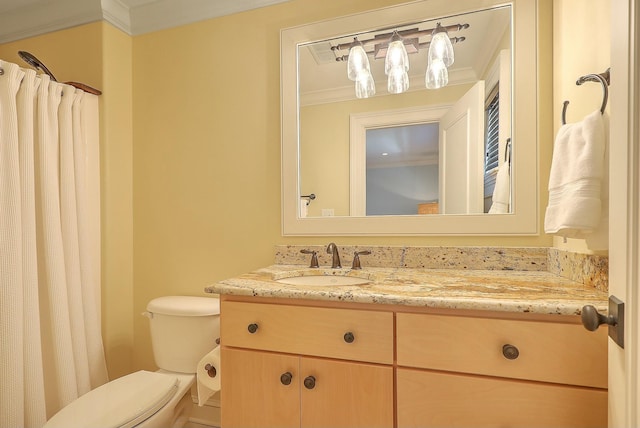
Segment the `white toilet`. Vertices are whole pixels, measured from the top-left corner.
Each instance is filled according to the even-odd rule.
[[[45,428],[175,428],[182,427],[187,421],[192,408],[191,388],[196,378],[197,363],[209,352],[217,346],[216,341],[219,337],[219,319],[220,307],[218,298],[209,297],[167,296],[154,299],[148,305],[145,314],[150,320],[151,337],[155,361],[160,370],[156,372],[139,371],[112,381],[89,392],[62,409],[45,424]]]

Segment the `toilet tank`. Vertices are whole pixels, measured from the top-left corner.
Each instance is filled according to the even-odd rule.
[[[158,367],[169,371],[185,373],[195,373],[200,359],[217,346],[216,341],[220,337],[219,332],[220,323],[219,319],[220,309],[219,299],[214,297],[166,296],[151,300],[148,304],[145,315],[149,318],[152,344],[155,362]]]

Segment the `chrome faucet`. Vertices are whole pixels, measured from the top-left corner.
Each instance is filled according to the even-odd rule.
[[[332,264],[331,268],[335,269],[337,268],[341,268],[341,264],[339,255],[338,248],[335,243],[331,242],[327,247],[326,252],[332,254]]]

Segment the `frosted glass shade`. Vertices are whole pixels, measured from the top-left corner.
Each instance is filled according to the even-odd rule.
[[[388,76],[388,92],[394,94],[399,94],[404,92],[408,90],[409,86],[409,80],[408,75],[405,69],[401,67],[394,67],[389,71]]]
[[[374,80],[370,72],[363,71],[356,80],[355,86],[356,96],[358,98],[367,98],[375,95],[375,85]]]
[[[427,70],[425,78],[426,87],[429,89],[438,89],[447,85],[448,83],[448,73],[447,68],[442,60],[437,59],[433,61],[430,61]]]
[[[387,53],[385,59],[385,74],[389,75],[390,71],[395,68],[401,69],[405,72],[409,70],[409,62],[407,52],[403,42],[400,38],[399,40],[395,40],[389,43]]]
[[[454,63],[454,53],[453,46],[445,29],[438,25],[432,36],[429,48],[428,57],[429,61],[432,62],[436,60],[441,60],[447,68]]]
[[[347,65],[348,78],[353,81],[357,80],[360,73],[365,72],[370,73],[370,66],[368,58],[366,53],[363,47],[361,42],[355,40],[354,45],[350,48]]]

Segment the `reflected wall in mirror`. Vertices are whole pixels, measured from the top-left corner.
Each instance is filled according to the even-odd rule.
[[[489,212],[499,163],[497,154],[506,150],[506,142],[511,136],[511,7],[503,6],[457,15],[413,22],[392,29],[402,35],[409,52],[409,89],[401,94],[391,94],[388,89],[384,55],[379,54],[393,33],[388,28],[299,45],[300,149],[300,187],[302,193],[315,193],[320,198],[307,208],[306,216],[320,216],[329,209],[337,215],[367,215],[458,214]],[[427,89],[425,81],[432,30],[439,26],[451,29],[447,35],[454,41],[455,61],[444,70],[448,75],[448,84],[438,89]],[[376,94],[359,100],[353,82],[348,78],[346,57],[353,39],[363,43],[367,51]],[[411,121],[401,113],[411,108],[439,109],[441,114],[426,121]],[[428,124],[443,131],[443,138],[432,139],[429,154],[416,148],[427,145],[426,136],[414,130]],[[380,123],[369,122],[361,140],[353,118],[368,114],[380,117]],[[332,178],[349,177],[350,187],[336,189],[323,172],[331,169]],[[361,149],[370,154],[375,150],[387,157],[370,164],[371,155],[363,157],[353,153]],[[509,175],[502,175],[509,193],[511,189]],[[442,119],[451,124],[452,128],[438,126]],[[476,126],[473,130],[460,127],[468,122]],[[497,114],[484,114],[492,105]],[[480,91],[474,97],[464,96],[470,91]],[[369,141],[369,136],[377,136],[375,143]],[[395,116],[395,122],[383,116]],[[364,162],[364,170],[356,163]]]
[[[513,2],[483,1],[480,10],[472,0],[445,3],[437,0],[424,0],[283,30],[281,34],[282,84],[282,143],[283,235],[343,234],[347,235],[414,234],[532,234],[537,232],[537,219],[536,28],[536,0]],[[409,55],[409,89],[401,94],[389,94],[384,56],[375,60],[376,43],[365,43],[395,31],[410,38],[425,32],[407,47],[418,51]],[[448,83],[437,90],[425,88],[430,32],[439,24],[450,29],[449,35],[454,41],[455,61],[447,68]],[[356,99],[356,87],[347,74],[347,62],[335,60],[347,55],[354,37],[364,42],[376,93]],[[506,191],[501,192],[506,203],[498,211],[492,201],[496,177],[503,164],[507,165]],[[388,162],[373,161],[373,152],[387,153]],[[300,196],[312,193],[317,197],[308,205]],[[420,135],[417,141],[407,139],[414,134]],[[409,132],[424,126],[423,132]]]

